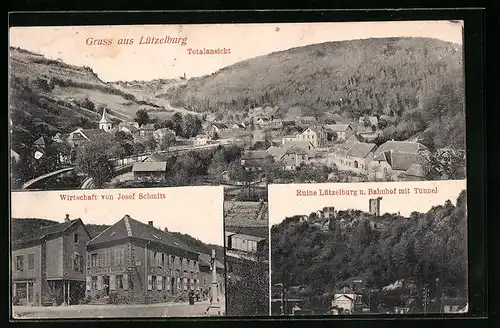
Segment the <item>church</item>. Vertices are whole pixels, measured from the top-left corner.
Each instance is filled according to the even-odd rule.
[[[113,126],[112,122],[107,113],[106,107],[104,109],[101,118],[99,122],[98,129],[84,129],[80,128],[70,133],[67,139],[68,143],[73,147],[76,147],[87,141],[93,141],[98,139],[113,132]]]

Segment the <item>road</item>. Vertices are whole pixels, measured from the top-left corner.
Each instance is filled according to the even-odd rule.
[[[78,305],[51,307],[17,306],[13,306],[13,318],[18,319],[36,319],[59,318],[112,318],[135,317],[201,317],[208,316],[205,312],[209,305],[208,300],[190,305],[186,302],[180,303],[169,303],[142,305]],[[224,309],[224,303],[221,303],[222,309]]]

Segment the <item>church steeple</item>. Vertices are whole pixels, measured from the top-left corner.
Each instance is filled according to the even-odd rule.
[[[99,129],[104,129],[102,130],[107,131],[111,130],[112,126],[112,122],[111,121],[108,117],[107,112],[105,107],[103,110],[101,121],[100,119],[99,124]]]

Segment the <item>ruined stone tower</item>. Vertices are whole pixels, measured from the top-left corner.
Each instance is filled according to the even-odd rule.
[[[382,198],[383,197],[376,197],[378,198],[369,199],[369,213],[376,216],[380,216],[380,202]]]

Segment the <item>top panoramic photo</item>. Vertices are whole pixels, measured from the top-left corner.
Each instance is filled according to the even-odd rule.
[[[169,25],[43,27],[12,27],[9,32],[9,103],[11,191],[159,187],[198,185],[213,185],[266,187],[270,183],[292,183],[410,181],[465,179],[465,100],[462,21],[377,22]]]

